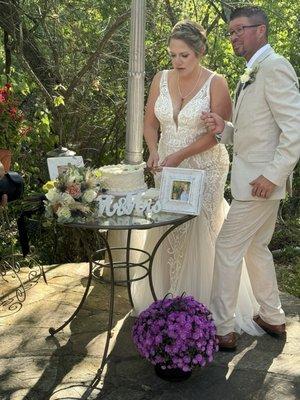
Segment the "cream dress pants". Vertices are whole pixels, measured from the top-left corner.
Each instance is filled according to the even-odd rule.
[[[272,254],[267,247],[273,235],[280,200],[250,201],[241,201],[233,200],[227,217],[222,227],[216,243],[216,251],[210,309],[213,315],[217,328],[218,335],[225,335],[234,331],[234,313],[236,308],[243,261],[245,259],[254,295],[260,307],[259,314],[264,321],[273,325],[285,323],[285,316],[281,306]]]

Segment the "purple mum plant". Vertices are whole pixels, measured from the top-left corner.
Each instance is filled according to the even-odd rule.
[[[140,314],[134,325],[132,333],[134,342],[140,354],[147,359],[154,365],[158,364],[163,369],[173,369],[178,368],[184,371],[190,371],[195,367],[199,365],[203,367],[213,360],[213,356],[218,350],[218,341],[216,337],[216,328],[210,312],[206,306],[198,302],[191,296],[179,296],[174,298],[167,298],[156,301]]]

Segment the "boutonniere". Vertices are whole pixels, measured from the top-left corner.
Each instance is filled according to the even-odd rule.
[[[240,82],[244,85],[244,88],[248,85],[254,82],[255,80],[258,69],[258,66],[257,66],[253,68],[248,68],[248,66],[245,70],[244,73],[240,78]]]

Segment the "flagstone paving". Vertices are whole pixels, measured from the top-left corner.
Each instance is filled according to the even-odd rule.
[[[49,337],[48,330],[50,326],[56,327],[63,323],[76,307],[85,288],[88,265],[84,263],[45,267],[48,284],[41,279],[28,285],[25,299],[20,308],[4,317],[0,309],[0,400],[51,400],[94,399],[117,400],[190,400],[198,399],[225,400],[237,399],[246,400],[287,400],[300,398],[300,324],[299,319],[300,299],[284,294],[280,295],[287,315],[287,340],[279,340],[266,335],[262,337],[251,337],[245,334],[240,337],[238,351],[231,353],[218,353],[213,363],[207,368],[195,370],[189,380],[179,383],[169,383],[161,380],[155,375],[152,365],[140,358],[131,340],[131,330],[134,319],[129,316],[130,308],[125,287],[116,286],[116,301],[113,336],[111,342],[111,352],[101,380],[92,392],[89,387],[100,364],[105,342],[109,291],[109,286],[94,280],[85,303],[75,319],[53,338]],[[1,280],[1,297],[9,287],[9,283]],[[28,270],[21,272],[23,281],[27,278]]]

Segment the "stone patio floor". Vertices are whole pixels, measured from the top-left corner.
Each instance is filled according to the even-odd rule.
[[[300,398],[300,324],[299,320],[300,300],[287,294],[281,295],[283,305],[287,315],[287,340],[276,339],[266,335],[262,337],[251,337],[244,333],[240,338],[238,350],[233,353],[218,353],[213,363],[208,367],[194,371],[191,378],[184,382],[178,383],[165,382],[156,376],[152,366],[140,357],[135,349],[131,339],[131,330],[134,319],[129,316],[130,309],[126,289],[120,286],[116,287],[116,309],[110,355],[103,376],[96,389],[91,392],[88,387],[100,365],[105,341],[109,292],[109,286],[94,280],[85,304],[71,324],[53,338],[49,337],[48,330],[50,326],[58,327],[74,310],[79,302],[85,286],[88,267],[87,263],[79,263],[45,267],[48,284],[40,277],[38,281],[27,284],[26,298],[20,306],[8,312],[7,307],[1,307],[0,314],[0,400],[53,400],[94,399],[117,400],[192,400],[200,399],[221,400],[258,400],[263,399],[290,400]],[[11,288],[11,278],[1,279],[1,296],[3,300]],[[28,270],[22,270],[21,279],[26,282]]]

